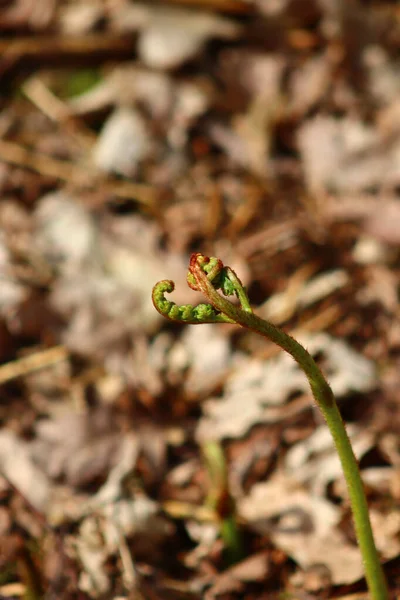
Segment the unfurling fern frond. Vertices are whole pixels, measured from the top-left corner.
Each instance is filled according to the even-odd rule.
[[[173,292],[175,288],[173,281],[169,280],[162,280],[155,285],[153,289],[152,296],[153,303],[156,309],[165,317],[175,322],[192,324],[213,323],[222,323],[231,322],[231,320],[217,310],[210,304],[201,303],[196,306],[190,305],[178,305],[165,297],[165,294]]]

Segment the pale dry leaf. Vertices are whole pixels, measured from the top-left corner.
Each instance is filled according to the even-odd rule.
[[[331,575],[329,570],[324,564],[317,564],[301,571],[296,571],[289,579],[292,586],[298,591],[299,595],[303,595],[305,590],[314,594],[314,595],[318,592],[323,592],[324,597],[327,597],[327,591],[331,589],[332,583]]]
[[[144,496],[138,496],[131,500],[120,500],[115,503],[110,503],[105,506],[101,513],[105,518],[104,528],[103,532],[108,550],[112,551],[117,547],[118,541],[120,536],[136,538],[136,542],[140,547],[141,551],[147,553],[152,553],[158,545],[171,535],[173,528],[171,524],[165,517],[161,515],[159,505],[154,501]]]
[[[195,397],[199,395],[205,394],[214,389],[216,385],[222,382],[230,366],[230,356],[231,356],[229,340],[220,328],[207,324],[202,327],[190,326],[185,329],[181,337],[180,341],[186,356],[185,365],[190,369],[184,381],[184,387],[188,394]]]
[[[370,508],[370,514],[371,522],[377,547],[383,555],[385,560],[393,558],[399,555],[400,551],[400,511],[397,505],[388,510],[389,511],[381,512]]]
[[[297,307],[307,307],[325,298],[334,292],[344,287],[349,281],[349,277],[346,271],[342,269],[337,269],[319,274],[298,286],[294,293],[294,288],[289,285],[284,292],[276,293],[269,297],[259,310],[259,314],[265,319],[270,320],[275,324],[279,324],[287,320],[288,315],[292,315],[294,311]]]
[[[168,364],[170,350],[174,343],[173,336],[168,332],[160,332],[154,339],[151,344],[148,350],[149,354],[149,360],[157,371],[161,371],[166,369]]]
[[[307,307],[327,297],[331,294],[344,287],[350,280],[348,273],[342,269],[335,269],[331,271],[322,273],[309,280],[300,291],[299,296],[299,305],[302,307]]]
[[[244,136],[239,134],[239,132],[235,131],[231,128],[221,123],[211,123],[209,132],[212,141],[224,151],[235,164],[248,166],[248,150],[246,141]]]
[[[181,9],[158,6],[152,13],[146,27],[142,30],[138,43],[138,52],[143,62],[151,68],[166,69],[175,68],[192,58],[200,51],[209,38],[233,38],[238,36],[240,29],[235,23],[214,13],[197,12]]]
[[[323,116],[318,116],[303,123],[298,130],[297,138],[297,142],[300,153],[306,181],[311,192],[317,193],[322,191],[332,184],[332,173],[335,174],[339,163],[342,150],[338,122],[331,117]]]
[[[389,257],[389,253],[386,245],[374,237],[367,235],[361,235],[358,239],[353,248],[352,253],[353,259],[360,264],[365,265],[384,263],[388,261]]]
[[[28,212],[14,201],[2,198],[0,206],[0,280],[1,284],[0,307],[0,314],[12,331],[13,327],[13,318],[18,312],[19,307],[29,298],[29,287],[20,281],[17,273],[16,264],[21,257],[31,258],[33,263],[37,251],[31,233],[31,221]]]
[[[107,551],[101,533],[98,520],[95,516],[84,519],[80,527],[79,535],[74,538],[74,545],[77,556],[83,568],[80,574],[78,586],[81,590],[88,593],[91,597],[96,598],[109,592],[111,584],[110,580],[105,571],[104,566],[107,556]]]
[[[382,467],[371,467],[362,469],[362,477],[364,484],[368,490],[372,490],[382,495],[393,493],[393,490],[398,480],[398,472],[393,467],[387,466]],[[333,494],[337,497],[345,498],[347,495],[346,484],[344,478],[341,478],[336,480],[332,488]]]
[[[4,428],[0,433],[0,475],[4,476],[36,510],[46,514],[49,508],[52,486],[49,478],[44,471],[35,462],[34,456],[30,445],[17,437],[14,433]]]
[[[64,477],[72,486],[78,486],[86,484],[99,476],[104,475],[116,461],[119,455],[122,438],[113,425],[110,415],[110,409],[100,406],[94,410],[83,412],[75,412],[71,411],[38,422],[36,429],[37,435],[31,446],[34,457],[38,464],[42,466],[50,478],[57,478]]]
[[[199,440],[216,439],[227,437],[237,438],[242,436],[255,424],[265,422],[276,422],[285,417],[286,413],[281,406],[290,394],[307,388],[303,380],[304,376],[296,367],[294,362],[284,362],[280,356],[272,360],[264,362],[257,359],[249,359],[243,358],[239,367],[227,380],[222,398],[208,400],[203,406],[204,414],[199,423],[196,434]]]
[[[110,15],[113,27],[118,30],[125,31],[139,30],[138,51],[141,60],[148,66],[155,69],[173,69],[193,58],[210,38],[236,38],[240,33],[240,26],[230,19],[222,17],[214,13],[209,13],[173,7],[161,6],[154,7],[137,2],[124,5],[123,9],[110,10]]]
[[[161,320],[151,301],[151,293],[154,283],[166,277],[165,273],[178,280],[175,300],[179,303],[187,303],[191,298],[190,289],[178,281],[186,266],[183,256],[162,253],[158,247],[159,228],[156,224],[138,215],[109,218],[102,228],[97,222],[94,228],[94,241],[88,254],[82,253],[61,270],[61,276],[53,284],[49,304],[67,321],[61,337],[69,348],[83,354],[107,355],[109,363],[116,365],[110,350],[122,349],[123,343],[135,331],[153,331]],[[48,250],[49,256],[57,255],[57,243],[51,242]],[[121,359],[128,356],[120,351],[120,374],[126,377]],[[58,231],[57,223],[53,224],[47,226],[54,232]],[[66,233],[70,241],[64,244],[71,243],[74,237]],[[57,218],[57,213],[52,216]]]
[[[129,177],[134,177],[140,164],[151,152],[154,146],[146,121],[136,109],[124,107],[116,109],[106,121],[93,149],[92,159],[95,166],[103,171],[114,172]]]
[[[267,361],[236,356],[237,363],[232,374],[228,377],[222,398],[208,400],[204,406],[204,414],[200,421],[197,433],[199,439],[231,437],[241,437],[255,424],[265,422],[277,422],[287,417],[289,408],[283,405],[292,394],[310,394],[309,385],[304,374],[289,354],[282,353]],[[349,347],[345,342],[333,338],[326,334],[321,333],[313,335],[304,335],[298,338],[312,355],[322,354],[324,358],[323,369],[327,375],[335,395],[339,398],[352,391],[363,392],[371,391],[377,384],[376,370],[373,363]]]
[[[132,347],[131,351],[123,356],[117,351],[111,351],[105,359],[105,366],[110,372],[117,373],[125,383],[136,388],[141,388],[145,389],[154,397],[158,396],[164,391],[165,384],[158,365],[153,363],[152,359],[153,353],[150,346],[148,337],[138,330],[131,343]]]
[[[287,10],[288,6],[292,3],[291,0],[256,0],[261,12],[269,17],[276,17],[280,16]]]
[[[162,119],[167,117],[172,107],[176,91],[180,86],[170,77],[165,73],[149,71],[135,67],[131,68],[132,73],[127,72],[128,67],[120,67],[120,92],[116,99],[121,99],[121,96],[130,84],[134,90],[134,99],[142,105],[144,105],[154,119]]]
[[[167,435],[165,430],[163,427],[153,423],[149,423],[147,424],[143,424],[140,428],[140,441],[142,454],[149,466],[149,472],[147,476],[147,481],[153,483],[162,481],[165,475],[167,468]]]
[[[121,294],[125,289],[125,294],[135,298],[137,306],[136,311],[124,311],[124,318],[127,325],[136,328],[140,327],[147,331],[154,329],[155,324],[159,323],[160,317],[154,309],[151,299],[152,288],[157,281],[164,279],[166,273],[173,279],[177,279],[174,301],[178,303],[186,303],[191,296],[188,286],[179,282],[182,272],[185,272],[186,264],[184,257],[176,254],[165,254],[158,250],[153,244],[143,241],[143,236],[139,231],[140,226],[147,230],[150,225],[138,217],[136,223],[132,223],[131,235],[132,241],[130,248],[118,241],[104,240],[103,246],[105,259],[104,263],[110,276],[119,288]]]
[[[397,135],[400,130],[400,100],[397,94],[394,100],[380,110],[377,115],[377,123],[378,129],[383,138],[390,140],[394,134]]]
[[[219,531],[218,526],[214,523],[200,523],[194,520],[187,520],[185,524],[185,528],[190,538],[197,544],[195,548],[184,556],[184,563],[187,568],[196,568],[204,558],[210,555],[211,550],[219,536]]]
[[[36,30],[46,29],[50,24],[54,16],[56,5],[55,0],[45,0],[39,4],[32,0],[16,0],[13,2],[7,2],[1,10],[0,26],[4,28],[29,28]]]
[[[378,446],[384,457],[385,456],[396,469],[400,470],[400,443],[398,435],[391,432],[387,432],[379,440]],[[397,384],[397,378],[396,381]]]
[[[84,3],[76,3],[76,2],[62,6],[60,12],[58,21],[61,32],[65,35],[83,35],[93,30],[95,26],[104,16],[104,12],[105,8],[101,0],[90,0]]]
[[[230,593],[238,592],[243,594],[245,590],[245,584],[251,582],[265,582],[271,574],[271,570],[269,558],[267,552],[259,552],[251,556],[228,568],[221,573],[211,578],[209,589],[204,593],[204,600],[213,600]]]
[[[99,376],[94,383],[94,387],[100,404],[109,405],[114,404],[126,388],[126,383],[122,377],[117,374],[107,373],[99,374]]]
[[[51,306],[68,321],[62,335],[62,341],[71,351],[75,351],[82,355],[103,355],[112,347],[121,342],[133,326],[129,319],[123,319],[123,315],[138,314],[140,305],[136,296],[124,286],[119,285],[113,278],[104,273],[89,271],[83,271],[74,276],[62,278],[54,284],[50,298]]]
[[[337,118],[319,115],[301,124],[298,133],[298,143],[306,179],[309,187],[314,193],[330,189],[351,192],[359,191],[381,183],[383,174],[390,172],[392,160],[387,150],[379,146],[380,139],[375,129],[354,118]]]
[[[0,307],[0,313],[3,319],[10,321],[20,305],[28,298],[29,292],[28,288],[17,280],[13,275],[12,260],[11,254],[6,242],[6,238],[4,232],[0,231],[0,278],[1,284]]]
[[[281,91],[283,74],[286,64],[281,55],[275,54],[253,53],[239,59],[238,72],[236,76],[240,82],[251,94],[251,98],[245,113],[234,115],[231,128],[218,123],[213,123],[210,130],[211,135],[218,145],[223,147],[232,160],[251,169],[258,174],[265,177],[270,167],[270,157],[274,126],[278,117],[283,111],[284,102]]]
[[[269,104],[264,97],[259,95],[252,103],[247,114],[238,116],[234,120],[233,127],[235,131],[243,141],[243,155],[240,162],[260,176],[265,176],[271,173],[271,164],[270,160],[273,135],[273,129],[277,116],[277,108],[278,104]]]
[[[139,548],[141,553],[153,554],[162,543],[173,534],[173,528],[168,520],[159,513],[159,507],[157,503],[143,496],[132,499],[113,502],[98,507],[96,514],[86,517],[81,524],[79,534],[74,540],[74,546],[83,567],[83,571],[80,576],[79,587],[95,598],[104,595],[110,589],[111,583],[105,565],[107,558],[121,550],[121,546],[126,538],[131,538],[134,544],[133,549]]]
[[[343,156],[336,178],[336,187],[339,191],[346,192],[369,190],[372,188],[388,188],[397,186],[400,180],[400,140],[396,139],[391,145],[386,144],[383,140],[376,149],[372,148],[368,153],[356,155],[356,153]]]
[[[371,265],[365,270],[366,274],[366,284],[357,294],[357,299],[361,305],[366,305],[378,302],[389,314],[397,315],[399,306],[398,285],[398,279],[397,275],[392,268],[382,264]]]
[[[43,196],[38,202],[34,212],[34,224],[35,228],[34,239],[37,246],[47,261],[63,273],[68,273],[78,270],[82,264],[90,260],[96,250],[95,226],[92,218],[81,203],[75,197],[64,191],[56,191]]]
[[[187,142],[189,134],[190,127],[199,117],[205,113],[211,104],[212,94],[212,90],[210,86],[203,86],[194,82],[184,82],[180,85],[176,86],[174,100],[175,100],[168,130],[168,140],[173,147],[177,149],[182,149]]]
[[[264,98],[265,102],[273,106],[281,99],[282,89],[282,81],[286,64],[286,59],[282,54],[278,53],[273,54],[252,52],[245,54],[243,58],[239,59],[240,68],[238,74],[241,82],[253,97],[260,97]]]
[[[164,73],[150,72],[129,63],[127,65],[116,67],[97,84],[85,92],[70,99],[69,106],[74,114],[82,115],[94,111],[99,111],[112,105],[133,106],[137,102],[145,106],[153,118],[158,119],[166,118],[172,109],[176,89],[180,86],[172,82],[171,78]]]
[[[166,481],[173,486],[183,487],[189,484],[199,469],[199,463],[197,459],[190,459],[169,470],[168,475],[167,473]]]
[[[4,229],[4,233],[10,234],[27,238],[30,234],[32,230],[31,216],[27,209],[19,204],[15,198],[3,198],[0,205],[0,229]]]
[[[376,211],[371,211],[364,221],[364,226],[366,233],[372,236],[379,241],[398,247],[400,243],[400,206],[398,200],[390,202],[383,202],[378,205]]]
[[[290,105],[289,103],[288,111],[300,116],[309,110],[319,102],[326,93],[331,81],[332,65],[328,56],[325,54],[320,56],[314,56],[307,60],[305,64],[294,70],[289,83]]]
[[[139,438],[136,434],[128,433],[123,436],[115,458],[114,464],[109,472],[105,482],[98,491],[88,502],[83,509],[84,511],[91,510],[104,504],[115,501],[121,495],[124,478],[133,471],[138,459],[140,450],[140,443]]]
[[[152,7],[146,4],[138,2],[124,2],[123,4],[117,3],[111,3],[108,10],[111,27],[118,31],[136,31],[148,26],[151,20],[153,12]]]
[[[324,333],[319,333],[311,336],[299,336],[299,340],[307,349],[312,355],[321,354],[325,360],[322,364],[322,368],[332,388],[335,395],[340,398],[351,392],[366,393],[372,391],[377,386],[378,380],[376,367],[373,362],[354,350],[346,341],[336,338]]]
[[[323,498],[308,493],[291,478],[285,475],[277,475],[268,482],[255,485],[248,497],[239,502],[239,512],[243,518],[253,523],[253,527],[269,534],[274,544],[294,559],[305,570],[317,564],[323,564],[329,569],[333,584],[353,583],[363,575],[363,568],[359,550],[347,542],[343,534],[337,529],[340,519],[340,509]]]
[[[371,96],[382,105],[384,106],[398,99],[400,90],[399,67],[398,61],[393,61],[382,45],[374,44],[368,44],[363,51],[362,59],[368,75],[368,85]]]
[[[318,428],[311,436],[295,445],[287,452],[285,459],[285,472],[295,480],[309,486],[313,493],[320,496],[324,496],[327,484],[343,477],[341,464],[335,449],[329,429],[325,425]],[[374,438],[373,434],[364,429],[358,428],[350,424],[347,429],[355,455],[359,460],[374,446]]]

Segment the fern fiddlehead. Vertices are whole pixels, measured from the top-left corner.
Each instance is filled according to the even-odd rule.
[[[192,254],[189,270],[187,274],[187,283],[191,289],[205,293],[205,288],[196,275],[196,269],[200,270],[206,280],[215,291],[220,290],[226,296],[236,295],[239,300],[242,309],[246,312],[252,312],[248,298],[244,287],[234,271],[229,267],[225,267],[220,259],[213,257],[206,257],[199,253]],[[236,323],[229,316],[211,304],[200,303],[196,306],[190,305],[178,305],[166,298],[164,294],[173,292],[175,287],[174,282],[170,280],[162,280],[153,287],[152,298],[154,306],[163,316],[173,321],[191,324],[214,323]]]
[[[218,322],[235,323],[262,335],[278,345],[292,356],[304,372],[309,382],[313,396],[329,428],[341,462],[348,489],[355,527],[356,534],[363,560],[367,582],[373,600],[388,600],[389,595],[384,573],[381,566],[372,531],[366,497],[357,462],[332,390],[315,361],[302,345],[275,325],[253,314],[245,289],[234,271],[224,265],[219,259],[206,257],[200,253],[196,253],[191,256],[187,281],[189,286],[196,291],[201,291],[208,299],[211,304],[188,305],[178,306],[165,298],[165,293],[173,292],[174,286],[173,281],[161,281],[153,288],[153,301],[157,310],[166,317],[175,321],[194,324]],[[219,294],[218,289],[225,296],[236,295],[241,305],[237,306]]]
[[[176,322],[190,324],[217,323],[221,323],[232,322],[229,318],[214,308],[211,304],[201,303],[196,306],[190,305],[178,305],[172,301],[169,301],[165,296],[166,293],[172,293],[175,288],[173,281],[169,280],[162,280],[153,287],[152,297],[153,303],[158,312],[170,320]]]

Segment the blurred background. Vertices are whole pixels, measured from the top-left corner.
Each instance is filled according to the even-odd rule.
[[[186,286],[187,263],[192,251],[219,257],[245,282],[255,311],[299,338],[316,358],[332,384],[362,468],[378,544],[393,593],[400,589],[400,384],[399,262],[400,228],[400,3],[386,0],[173,0],[138,2],[122,0],[2,0],[0,6],[0,596],[5,599],[260,600],[339,598],[366,599],[365,585],[343,478],[328,432],[314,406],[306,380],[293,361],[263,339],[230,325],[179,326],[161,318],[151,303],[151,289],[160,278],[176,280],[175,302],[196,304],[202,298]]]

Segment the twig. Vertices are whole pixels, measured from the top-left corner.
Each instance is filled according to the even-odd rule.
[[[70,182],[75,185],[83,185],[100,187],[103,191],[121,198],[128,199],[141,204],[154,213],[158,213],[157,205],[158,193],[154,188],[148,185],[122,181],[114,181],[109,177],[107,178],[97,170],[88,166],[82,167],[70,162],[58,160],[46,155],[30,151],[18,144],[0,139],[0,160],[23,167],[31,169],[43,175]]]
[[[0,385],[6,383],[6,382],[53,365],[68,358],[68,350],[63,346],[55,346],[55,347],[34,353],[30,355],[2,365],[0,367]]]

